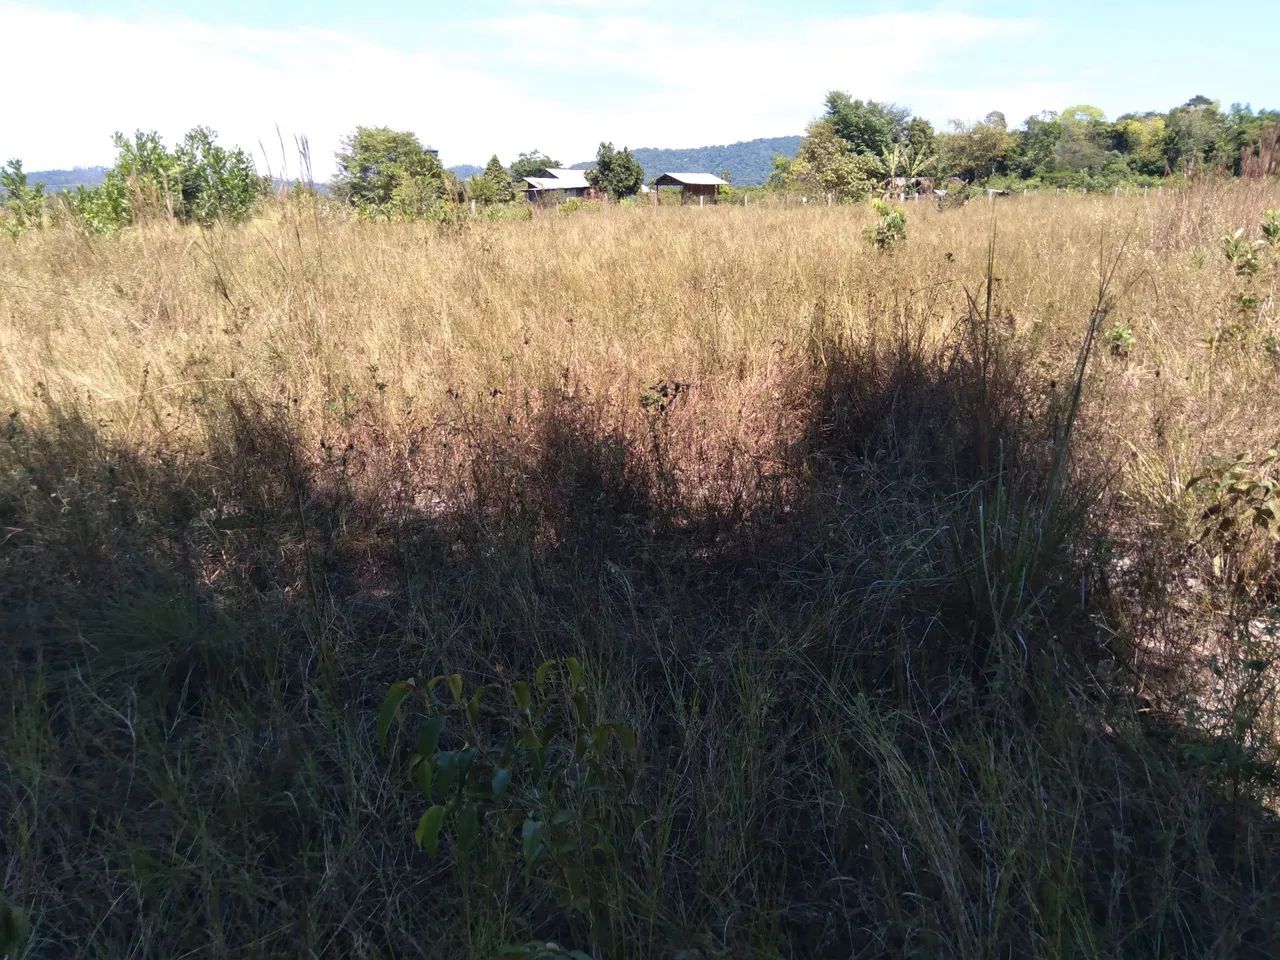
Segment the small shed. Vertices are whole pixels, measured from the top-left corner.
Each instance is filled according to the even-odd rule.
[[[706,199],[715,202],[718,186],[727,185],[724,180],[711,174],[687,172],[662,173],[654,182],[655,187],[681,187],[681,203],[685,203],[696,196],[700,206]]]

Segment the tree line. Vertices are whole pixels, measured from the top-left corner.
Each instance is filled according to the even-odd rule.
[[[826,97],[823,113],[810,124],[794,158],[777,156],[769,184],[776,188],[797,188],[846,200],[860,200],[880,187],[949,179],[997,187],[1105,189],[1126,184],[1153,184],[1172,176],[1189,178],[1208,174],[1255,177],[1275,175],[1280,157],[1280,110],[1255,110],[1239,103],[1224,111],[1217,102],[1199,95],[1166,112],[1126,113],[1112,121],[1096,106],[1078,105],[1032,115],[1015,129],[998,110],[975,123],[952,122],[949,129],[937,131],[929,121],[896,104],[856,99],[844,91],[832,91]]]
[[[100,185],[50,195],[42,183],[31,183],[19,160],[11,160],[0,169],[0,225],[13,236],[49,223],[69,222],[91,233],[106,233],[148,219],[166,219],[180,223],[236,222],[248,216],[258,201],[273,192],[273,180],[259,174],[248,152],[219,146],[214,130],[197,126],[170,150],[157,133],[138,131],[132,137],[118,133],[112,138],[118,155]],[[463,182],[442,166],[435,151],[424,146],[415,133],[383,127],[359,127],[343,141],[335,156],[337,173],[327,186],[328,197],[368,219],[451,218],[459,206],[470,201],[487,207],[513,204],[521,196],[523,179],[560,164],[539,150],[523,153],[508,167],[494,156],[481,173]],[[594,168],[584,174],[597,193],[621,200],[640,191],[645,171],[630,150],[601,142]],[[314,184],[295,183],[290,188],[296,193],[318,194]]]
[[[463,182],[442,166],[434,151],[424,147],[415,134],[383,127],[360,127],[345,139],[336,157],[337,171],[329,192],[367,216],[427,216],[444,202],[473,202],[486,205],[512,203],[522,194],[524,180],[562,164],[539,150],[522,153],[507,167],[494,154],[481,172]],[[644,180],[643,167],[628,148],[616,149],[612,143],[601,142],[593,168],[583,172],[589,184],[600,194],[621,200],[639,192]]]
[[[1085,104],[1037,114],[1012,128],[1002,113],[992,112],[976,123],[953,122],[941,131],[906,107],[830,91],[819,116],[808,127],[794,157],[777,154],[765,190],[811,194],[853,203],[881,191],[916,190],[938,185],[956,195],[958,184],[1006,188],[1104,189],[1210,175],[1252,177],[1275,176],[1280,158],[1280,112],[1235,104],[1225,110],[1209,97],[1196,96],[1166,112],[1127,113],[1109,121],[1100,108]],[[241,220],[274,188],[243,149],[222,147],[211,128],[195,127],[171,150],[154,131],[114,136],[117,157],[100,185],[48,196],[41,183],[30,183],[17,159],[0,168],[0,223],[12,236],[48,222],[68,220],[91,232],[107,232],[156,216],[187,224]],[[359,127],[342,141],[328,194],[360,216],[371,218],[449,218],[464,202],[499,209],[520,200],[524,179],[561,164],[539,150],[527,151],[505,166],[495,154],[481,172],[465,181],[451,174],[413,132],[381,127]],[[584,174],[597,193],[621,201],[641,191],[645,171],[631,150],[601,142],[594,166]],[[313,185],[294,185],[295,190],[314,191]]]

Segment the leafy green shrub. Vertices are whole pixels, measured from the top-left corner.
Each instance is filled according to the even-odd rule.
[[[1221,242],[1224,255],[1231,264],[1236,274],[1242,277],[1251,277],[1257,274],[1261,266],[1261,254],[1267,244],[1263,241],[1249,241],[1244,237],[1245,230],[1241,227],[1232,234],[1224,236]]]
[[[106,233],[128,225],[134,220],[124,179],[109,176],[102,184],[93,188],[78,187],[74,193],[64,194],[63,201],[73,221],[90,233]]]
[[[1275,251],[1280,250],[1280,211],[1266,211],[1260,226],[1264,239],[1250,240],[1245,235],[1245,230],[1241,228],[1221,238],[1221,249],[1237,278],[1237,285],[1232,295],[1233,314],[1210,339],[1211,347],[1227,344],[1253,342],[1257,335],[1263,305],[1267,298],[1266,292],[1260,284],[1259,276],[1267,262],[1275,260]]]
[[[1280,786],[1280,738],[1273,706],[1280,665],[1280,577],[1275,570],[1280,551],[1280,451],[1272,449],[1260,455],[1241,454],[1211,463],[1204,472],[1188,481],[1187,491],[1200,502],[1195,548],[1204,554],[1210,602],[1222,608],[1224,619],[1223,639],[1203,661],[1212,679],[1212,694],[1191,705],[1187,718],[1191,728],[1205,733],[1206,739],[1185,745],[1186,757],[1208,772],[1229,782],[1234,800],[1247,788]]]
[[[107,173],[102,184],[92,189],[80,188],[66,198],[66,205],[75,220],[91,232],[108,232],[150,218],[171,218],[180,222],[209,224],[220,220],[236,222],[248,216],[257,200],[269,191],[269,181],[258,174],[249,155],[240,149],[228,150],[216,144],[216,133],[206,126],[191,129],[171,153],[156,132],[136,131],[131,139],[118,132],[112,139],[117,150],[116,162]]]
[[[1112,356],[1127,357],[1135,342],[1135,337],[1131,327],[1121,321],[1117,321],[1105,333],[1103,338]]]
[[[532,684],[517,680],[504,692],[507,701],[494,711],[486,710],[486,697],[496,690],[492,685],[476,687],[466,697],[461,675],[438,676],[424,685],[404,680],[393,685],[378,714],[378,735],[384,744],[403,703],[412,696],[425,713],[407,769],[430,805],[420,818],[413,836],[418,846],[434,857],[447,837],[462,876],[485,859],[484,847],[499,858],[513,851],[512,838],[518,829],[526,878],[542,877],[563,910],[588,921],[592,942],[611,949],[613,931],[608,893],[639,822],[636,807],[628,801],[635,781],[636,734],[621,723],[599,722],[590,714],[580,661],[571,657],[562,662],[546,661],[537,670]]]
[[[248,216],[255,202],[268,191],[268,181],[257,173],[250,157],[240,149],[229,151],[215,143],[215,132],[206,127],[197,127],[188,132],[174,153],[181,199],[177,213],[180,220],[207,223],[222,220],[237,222]]]
[[[816,198],[823,197],[843,203],[859,203],[869,195],[884,175],[884,164],[877,156],[854,152],[849,142],[840,135],[831,120],[813,122],[799,147],[794,161],[777,167],[784,186],[794,185],[806,194]]]
[[[559,204],[557,208],[558,212],[563,215],[570,215],[583,210],[592,209],[594,205],[589,201],[582,198],[572,197]]]
[[[878,215],[876,223],[864,229],[864,236],[878,251],[887,252],[906,240],[906,219],[905,212],[893,207],[879,199],[872,199],[872,205]]]
[[[1267,210],[1261,225],[1261,231],[1265,240],[1273,247],[1280,247],[1280,210]]]
[[[1224,568],[1228,554],[1239,558],[1261,539],[1270,544],[1280,543],[1280,451],[1270,450],[1260,456],[1243,454],[1212,464],[1206,471],[1190,480],[1187,489],[1204,495],[1205,504],[1201,515],[1205,525],[1199,540],[1213,544],[1218,550],[1214,568]],[[1248,579],[1252,584],[1275,579],[1274,570],[1268,578],[1261,569]]]
[[[0,171],[0,219],[6,230],[15,240],[24,231],[42,226],[44,219],[44,195],[42,183],[30,184],[19,159],[11,159]]]
[[[521,222],[533,220],[533,210],[531,205],[522,201],[516,201],[511,203],[497,204],[486,207],[480,215],[486,220],[496,222],[503,222],[514,221]]]

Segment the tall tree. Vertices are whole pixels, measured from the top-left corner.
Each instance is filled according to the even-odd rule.
[[[633,195],[639,191],[644,179],[644,169],[631,153],[629,149],[616,150],[611,143],[602,142],[598,149],[595,168],[586,172],[586,179],[594,188],[603,192],[615,200]]]
[[[336,154],[338,171],[332,185],[334,195],[363,211],[376,214],[414,216],[423,214],[443,199],[446,185],[444,171],[434,153],[425,149],[414,133],[382,127],[357,127],[356,131],[343,140],[343,149]]]
[[[492,187],[492,197],[494,202],[503,203],[511,202],[515,197],[515,192],[511,176],[495,154],[491,158],[486,167],[482,176]]]
[[[847,93],[840,91],[830,91],[826,97],[824,119],[829,122],[835,134],[847,143],[854,153],[881,157],[893,142],[905,139],[908,131],[909,110],[892,104],[854,99]]]
[[[788,175],[797,185],[818,195],[831,195],[834,199],[851,202],[865,199],[885,172],[879,158],[854,153],[848,142],[838,135],[831,121],[823,120],[810,124]]]
[[[906,131],[905,145],[909,147],[915,156],[928,156],[935,155],[937,151],[936,133],[934,128],[928,120],[918,117],[911,119]]]
[[[983,179],[994,175],[1001,170],[1014,145],[1014,139],[1006,128],[1003,116],[997,113],[988,115],[984,121],[970,125],[957,121],[952,122],[952,131],[939,136],[940,147],[944,157],[944,167],[965,178],[972,180]]]
[[[1228,143],[1226,122],[1216,103],[1203,96],[1198,95],[1167,114],[1164,141],[1164,153],[1170,168],[1190,175],[1205,166],[1218,162],[1233,162],[1235,152]]]
[[[1109,159],[1106,147],[1109,131],[1104,112],[1096,106],[1083,104],[1067,107],[1058,117],[1062,133],[1054,149],[1054,169],[1066,171],[1094,170],[1103,167]]]
[[[513,179],[520,181],[527,177],[534,176],[540,171],[545,169],[559,167],[559,163],[537,149],[529,152],[521,153],[511,165],[509,171]]]
[[[1112,124],[1110,138],[1112,148],[1123,156],[1129,168],[1137,173],[1147,175],[1158,175],[1165,171],[1166,161],[1163,151],[1165,119],[1161,114],[1147,113],[1143,114],[1126,114],[1120,117]]]
[[[1044,111],[1026,119],[1018,137],[1014,153],[1009,159],[1009,165],[1024,177],[1040,176],[1053,169],[1055,151],[1062,136],[1062,124],[1056,111]]]

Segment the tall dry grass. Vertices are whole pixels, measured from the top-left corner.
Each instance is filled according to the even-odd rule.
[[[410,843],[419,804],[372,742],[372,712],[391,680],[455,670],[481,682],[528,674],[546,656],[574,654],[586,663],[596,706],[640,733],[642,828],[619,841],[625,861],[601,873],[628,956],[1271,956],[1280,936],[1268,723],[1252,673],[1240,693],[1207,662],[1216,653],[1249,663],[1273,619],[1266,543],[1208,545],[1201,496],[1184,488],[1210,457],[1276,446],[1275,267],[1254,279],[1260,306],[1244,328],[1220,237],[1280,205],[1275,185],[1239,184],[1111,197],[1038,194],[945,211],[910,207],[907,245],[886,256],[869,250],[861,208],[620,208],[451,227],[355,223],[288,202],[235,229],[144,227],[102,239],[45,231],[0,250],[0,402],[10,414],[0,449],[0,618],[17,666],[3,677],[3,885],[34,919],[30,956],[484,956],[533,937],[588,948],[588,932],[512,859],[461,875],[451,853],[430,861]],[[1091,316],[1100,320],[1064,467],[1074,373]],[[1226,599],[1221,557],[1248,549],[1249,590]]]

